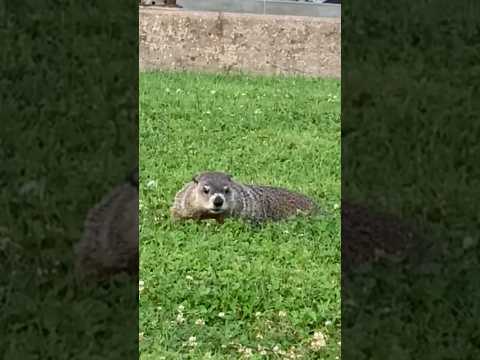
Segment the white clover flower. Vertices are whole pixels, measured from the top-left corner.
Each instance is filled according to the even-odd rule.
[[[324,334],[319,331],[318,331],[314,333],[313,338],[310,344],[311,349],[314,351],[318,351],[322,348],[326,346],[326,339]]]
[[[195,336],[191,336],[188,340],[188,345],[191,347],[196,347],[197,345],[196,337]]]
[[[183,313],[179,313],[176,318],[176,322],[179,324],[181,324],[185,322],[185,317],[184,319]]]
[[[155,180],[149,180],[146,185],[147,188],[153,188],[157,186],[157,181]]]

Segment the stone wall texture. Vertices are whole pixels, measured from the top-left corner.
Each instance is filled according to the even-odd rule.
[[[140,41],[139,45],[140,71],[163,70],[189,70],[211,72],[238,72],[262,74],[291,75],[295,74],[312,76],[340,78],[341,70],[341,18],[326,18],[244,14],[199,12],[153,7],[140,7],[139,30]]]

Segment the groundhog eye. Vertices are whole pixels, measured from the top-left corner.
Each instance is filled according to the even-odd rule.
[[[208,187],[204,187],[203,190],[204,193],[207,194],[209,193],[209,188]]]
[[[227,195],[230,191],[231,190],[227,187],[225,187],[224,190]]]

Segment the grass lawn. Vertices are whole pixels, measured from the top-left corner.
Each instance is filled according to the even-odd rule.
[[[183,73],[143,73],[140,78],[140,278],[144,285],[140,295],[140,351],[142,359],[234,359],[242,357],[279,359],[301,353],[303,359],[336,359],[340,353],[340,80],[207,75]],[[170,221],[169,209],[176,191],[196,173],[203,170],[220,170],[229,172],[239,181],[282,186],[303,192],[317,200],[325,212],[322,217],[307,219],[296,219],[255,229],[239,221],[229,220],[221,226],[211,222],[175,224]],[[315,336],[325,335],[325,347]]]

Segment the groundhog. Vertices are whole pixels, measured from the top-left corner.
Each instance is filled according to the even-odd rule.
[[[177,193],[171,211],[172,216],[174,220],[187,219],[201,220],[206,219],[214,219],[219,223],[223,223],[226,217],[240,218],[255,223],[264,222],[269,220],[276,221],[284,219],[300,214],[311,214],[319,210],[314,201],[301,194],[281,188],[267,186],[245,185],[234,181],[231,176],[222,172],[203,172],[196,176]]]
[[[138,187],[138,167],[129,174],[124,183],[116,187],[104,198],[88,212],[84,227],[84,233],[82,239],[74,246],[75,260],[75,273],[80,280],[91,279],[101,280],[121,272],[125,272],[132,275],[138,275],[139,256],[138,247],[138,204],[139,200]]]

